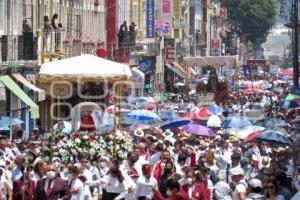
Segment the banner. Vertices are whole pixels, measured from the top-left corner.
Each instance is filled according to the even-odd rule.
[[[170,13],[170,6],[171,8],[170,4],[170,0],[163,0],[163,13]]]
[[[146,37],[149,38],[154,38],[155,36],[155,6],[154,1],[156,0],[147,0],[146,3],[146,32],[147,30]]]

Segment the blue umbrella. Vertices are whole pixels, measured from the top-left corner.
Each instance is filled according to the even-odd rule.
[[[243,128],[248,126],[252,126],[252,123],[246,118],[248,117],[238,115],[236,116],[234,116],[229,119],[230,120],[225,121],[225,124],[224,124],[226,128]]]
[[[13,117],[1,117],[0,123],[0,127],[3,128],[10,126],[18,125],[24,123],[23,121],[17,118]]]
[[[164,120],[169,121],[174,120],[179,118],[179,114],[173,111],[163,111],[158,114],[161,119]]]
[[[191,120],[185,119],[178,119],[173,121],[172,121],[165,124],[160,127],[163,130],[169,129],[173,129],[187,125],[191,123]]]
[[[160,120],[159,116],[153,112],[146,110],[134,110],[130,112],[126,115],[126,118],[132,121],[137,122],[147,122],[151,121]]]
[[[287,122],[281,119],[276,118],[272,118],[268,120],[266,122],[265,120],[264,126],[268,128],[273,127],[288,127],[289,125]]]
[[[292,145],[291,141],[284,135],[281,133],[277,131],[271,130],[267,130],[255,137],[254,139],[260,141],[273,143],[283,145]]]
[[[207,107],[210,112],[216,114],[224,112],[224,109],[223,109],[216,105],[210,105]]]

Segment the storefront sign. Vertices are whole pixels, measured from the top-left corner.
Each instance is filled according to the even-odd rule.
[[[163,13],[170,13],[170,6],[171,8],[170,4],[170,0],[163,0]]]
[[[155,4],[155,0],[147,0],[146,3],[146,34],[147,38],[154,38],[155,36]]]
[[[165,50],[166,60],[168,61],[172,61],[172,62],[176,60],[176,53],[175,48],[169,47],[171,48],[166,48]]]

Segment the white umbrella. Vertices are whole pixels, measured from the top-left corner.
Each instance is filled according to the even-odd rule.
[[[207,126],[210,127],[215,127],[217,128],[221,127],[221,120],[219,116],[217,115],[213,115],[209,117],[207,122]]]

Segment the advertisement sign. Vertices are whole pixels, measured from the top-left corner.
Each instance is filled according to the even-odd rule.
[[[176,60],[176,53],[175,48],[169,47],[171,48],[166,48],[165,51],[165,59],[168,61],[172,62]]]
[[[155,0],[147,0],[146,3],[146,37],[149,38],[154,38],[155,36],[155,3],[154,5]]]
[[[145,74],[151,74],[155,72],[156,57],[154,56],[143,56],[139,61],[139,70],[140,70]]]
[[[170,13],[170,6],[171,8],[170,4],[170,0],[163,0],[163,13]]]

